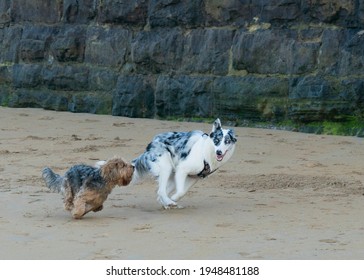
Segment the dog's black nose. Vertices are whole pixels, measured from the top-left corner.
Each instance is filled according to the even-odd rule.
[[[216,153],[217,155],[221,156],[223,154],[221,150],[217,150]]]

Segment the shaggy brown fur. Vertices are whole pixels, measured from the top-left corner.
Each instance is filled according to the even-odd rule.
[[[119,158],[114,158],[109,160],[99,168],[86,165],[76,165],[72,167],[62,176],[54,173],[51,169],[47,167],[44,169],[42,174],[48,188],[55,191],[62,193],[64,197],[64,205],[65,209],[71,212],[73,217],[77,219],[81,218],[87,213],[91,211],[101,211],[103,208],[103,203],[116,185],[125,186],[129,184],[132,179],[134,168],[133,166]]]

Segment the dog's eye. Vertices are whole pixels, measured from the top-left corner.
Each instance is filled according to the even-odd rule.
[[[226,146],[227,145],[231,144],[231,140],[230,139],[226,139],[225,142]]]

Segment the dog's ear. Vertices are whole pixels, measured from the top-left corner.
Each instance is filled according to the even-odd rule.
[[[213,133],[217,130],[221,129],[221,122],[219,118],[218,118],[214,121],[212,129],[212,133]]]
[[[209,136],[211,137],[209,138],[213,138],[217,130],[221,130],[222,129],[221,124],[221,122],[219,118],[217,118],[214,122],[212,128],[212,130]]]
[[[230,136],[232,142],[235,143],[237,142],[237,140],[235,136],[234,130],[233,129],[229,129],[228,131],[228,135]]]
[[[120,166],[120,160],[117,158],[113,158],[106,161],[106,163],[99,168],[101,168],[102,176],[107,180],[113,180],[116,175],[117,177],[118,171],[118,169],[123,166]]]

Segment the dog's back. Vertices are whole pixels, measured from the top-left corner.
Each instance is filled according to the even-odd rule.
[[[186,158],[189,154],[193,145],[197,142],[204,133],[201,131],[192,131],[188,132],[171,132],[163,133],[156,135],[146,148],[146,151],[137,158],[132,161],[132,163],[135,168],[134,178],[141,178],[147,174],[151,173],[155,176],[159,176],[159,172],[155,169],[155,165],[158,165],[160,161],[163,156],[167,155],[166,160],[170,166],[174,166],[178,165],[178,161]]]
[[[46,185],[50,190],[58,192],[62,192],[62,189],[63,177],[55,173],[48,167],[45,167],[42,172],[42,176],[46,184]]]

